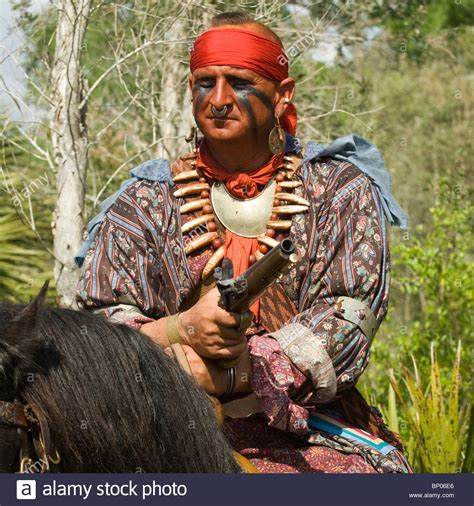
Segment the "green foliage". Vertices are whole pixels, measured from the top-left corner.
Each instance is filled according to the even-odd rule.
[[[454,185],[447,178],[443,178],[440,184],[437,201],[431,209],[432,223],[427,232],[425,225],[419,225],[411,241],[402,242],[394,247],[394,270],[399,290],[408,297],[418,309],[418,316],[412,313],[412,320],[407,323],[408,329],[406,335],[398,337],[398,342],[402,355],[414,354],[425,368],[428,362],[427,342],[433,342],[439,350],[442,363],[446,363],[453,357],[456,340],[461,339],[467,352],[474,344],[474,269],[472,244],[474,244],[474,207],[470,192],[462,190],[460,185]]]
[[[394,193],[409,217],[411,227],[421,224],[429,225],[429,209],[433,203],[433,188],[443,176],[451,179],[459,172],[465,173],[464,186],[474,186],[474,176],[469,163],[474,154],[474,144],[468,142],[472,112],[472,84],[468,67],[473,66],[474,44],[470,38],[462,34],[451,38],[451,44],[458,47],[454,57],[440,49],[433,60],[417,65],[407,59],[397,60],[390,48],[394,42],[387,34],[383,34],[367,48],[353,48],[353,59],[345,64],[319,70],[323,65],[304,60],[309,77],[297,83],[295,102],[303,119],[297,125],[303,139],[312,138],[323,143],[349,132],[356,132],[374,142],[382,153],[393,180]],[[446,47],[448,36],[439,41],[441,47]]]
[[[54,201],[51,192],[45,199],[45,187],[35,193],[37,187],[37,164],[28,155],[24,140],[15,135],[8,126],[5,132],[0,132],[0,300],[8,300],[14,302],[28,302],[34,297],[46,280],[50,280],[50,288],[47,293],[51,302],[54,298],[54,278],[52,270],[52,257],[47,253],[52,241],[50,223],[50,207]],[[22,166],[28,168],[20,170]],[[35,220],[28,223],[28,219]]]
[[[469,426],[468,437],[466,447],[466,454],[462,470],[463,473],[474,473],[474,404],[471,403],[470,420]]]
[[[0,292],[2,295],[2,299],[8,299],[12,301],[16,301],[28,298],[28,293],[33,285],[33,278],[37,273],[37,261],[43,253],[40,249],[31,249],[26,246],[27,239],[32,240],[31,233],[28,235],[28,230],[20,221],[14,212],[7,212],[2,205],[0,216]]]
[[[373,3],[370,12],[371,17],[387,27],[397,39],[399,51],[407,54],[412,60],[419,61],[426,57],[430,50],[430,36],[436,35],[444,30],[460,28],[474,23],[474,0],[466,0],[459,2],[451,0],[396,0],[382,3]]]
[[[459,343],[451,373],[449,384],[447,388],[443,388],[441,378],[441,371],[433,343],[431,347],[431,366],[429,378],[426,385],[419,373],[416,361],[413,356],[413,372],[404,367],[399,375],[390,370],[390,377],[391,385],[396,394],[402,414],[406,421],[409,431],[408,457],[417,472],[428,473],[451,473],[460,472],[466,457],[464,450],[469,423],[469,413],[471,405],[471,400],[460,403],[460,395],[461,377],[460,373],[461,351],[461,343]],[[405,391],[401,386],[402,381]]]

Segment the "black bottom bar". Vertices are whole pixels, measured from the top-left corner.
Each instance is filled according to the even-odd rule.
[[[45,505],[102,505],[106,504],[123,505],[165,505],[169,504],[201,506],[297,506],[301,505],[328,506],[425,506],[435,504],[439,506],[472,506],[474,502],[474,476],[468,474],[416,475],[344,475],[304,474],[292,475],[211,475],[171,474],[167,475],[149,474],[52,474],[46,475],[17,474],[13,475],[0,475],[0,506],[24,504],[24,500],[32,500],[25,504]]]

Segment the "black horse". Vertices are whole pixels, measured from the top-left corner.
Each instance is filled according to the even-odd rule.
[[[230,447],[218,426],[212,405],[207,395],[156,345],[144,335],[124,325],[112,324],[102,317],[79,311],[41,307],[48,286],[44,286],[33,302],[27,305],[0,304],[0,472],[53,470],[67,472],[241,472]]]

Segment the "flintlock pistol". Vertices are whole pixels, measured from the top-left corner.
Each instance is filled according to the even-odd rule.
[[[223,259],[222,266],[215,269],[214,277],[221,295],[218,305],[229,312],[242,312],[247,310],[284,271],[288,266],[298,260],[293,241],[287,238],[282,241],[235,279],[233,277],[234,271],[232,261],[227,257]],[[223,367],[228,368],[232,367],[238,363],[238,359],[220,359],[219,364]]]

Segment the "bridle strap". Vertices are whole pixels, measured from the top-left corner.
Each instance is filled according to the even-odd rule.
[[[37,456],[42,460],[42,472],[46,472],[50,470],[49,465],[50,446],[51,446],[49,426],[42,412],[39,409],[33,410],[31,406],[26,406],[26,409],[31,410],[32,417],[34,421],[34,427],[32,439]]]
[[[30,464],[34,462],[29,453],[30,447],[29,441],[30,437],[36,455],[41,463],[41,472],[46,472],[50,471],[51,451],[51,443],[49,426],[43,413],[39,409],[35,409],[30,405],[26,404],[22,404],[15,400],[14,402],[0,401],[0,424],[6,425],[17,429],[22,441],[20,451],[20,472],[24,471],[26,461]],[[59,456],[56,451],[54,463],[59,463]]]
[[[0,423],[1,423],[18,428],[25,430],[28,430],[29,424],[25,414],[25,406],[21,404],[16,403],[12,403],[4,401],[0,401]]]

